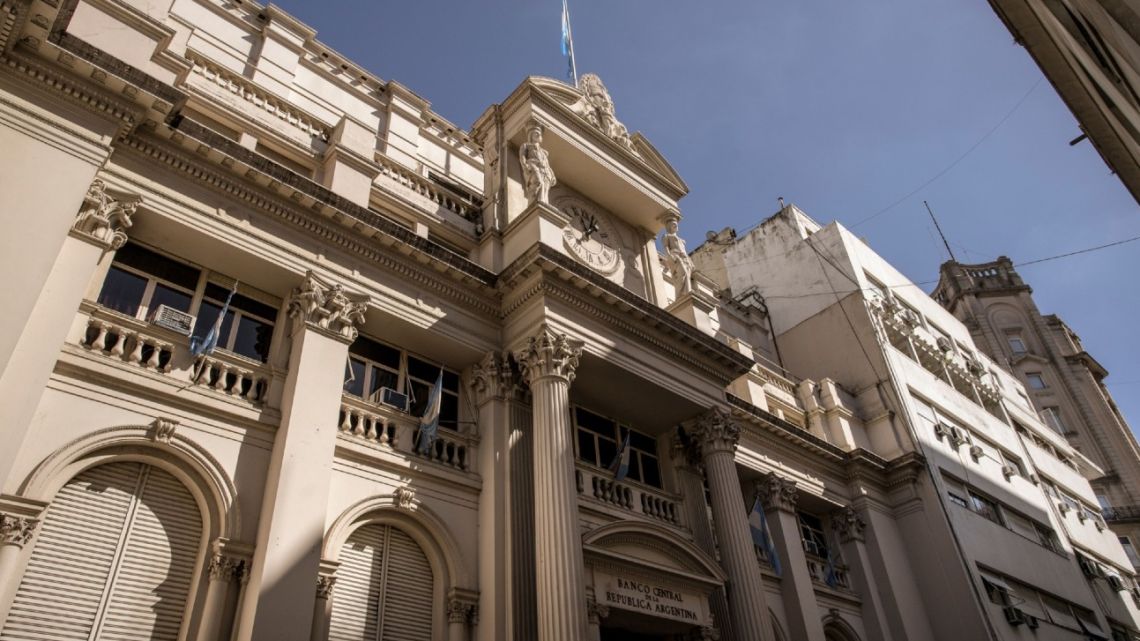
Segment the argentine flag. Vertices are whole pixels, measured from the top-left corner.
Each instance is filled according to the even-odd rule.
[[[571,27],[567,0],[563,0],[561,32],[561,49],[562,55],[568,57],[568,64],[567,77],[577,82],[574,58]]]
[[[630,462],[630,450],[629,446],[630,438],[630,433],[628,430],[617,454],[608,469],[614,474],[614,481],[622,481],[628,474]]]
[[[430,392],[427,404],[419,426],[419,437],[416,450],[423,454],[430,454],[431,449],[438,437],[438,432],[441,406],[442,376],[442,369]]]
[[[757,497],[748,519],[751,533],[754,544],[764,549],[775,574],[781,576],[781,567],[759,497]]]
[[[232,298],[236,292],[238,285],[236,280],[234,285],[216,319],[213,325],[205,337],[201,339],[192,335],[190,342],[190,353],[196,357],[207,355],[213,352],[217,345],[221,331],[221,327],[229,308]]]

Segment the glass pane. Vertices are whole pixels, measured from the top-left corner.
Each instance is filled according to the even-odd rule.
[[[163,284],[157,283],[155,287],[154,292],[148,307],[148,315],[152,316],[161,304],[183,312],[188,312],[191,300],[191,295],[175,289]]]
[[[629,464],[628,477],[635,480],[643,481],[640,457],[637,453],[631,452]]]
[[[408,358],[408,372],[410,376],[434,384],[440,373],[441,369],[438,365],[434,365],[410,356]]]
[[[147,283],[146,279],[116,267],[111,267],[105,280],[97,301],[100,305],[121,313],[132,316],[136,314],[140,305]]]
[[[598,443],[599,454],[597,463],[601,466],[607,466],[611,464],[616,456],[617,450],[617,446],[615,442],[609,439],[600,437],[597,439]]]
[[[363,395],[365,366],[363,362],[356,359],[349,359],[346,368],[344,390],[348,393],[359,397]]]
[[[657,457],[642,456],[641,461],[642,481],[648,485],[659,488],[662,487],[658,462]]]
[[[631,437],[630,443],[632,448],[655,455],[657,452],[657,447],[656,440],[637,431],[630,431]]]
[[[369,385],[369,399],[379,402],[380,398],[379,390],[386,387],[395,390],[397,389],[398,379],[398,374],[380,367],[371,366],[371,377]]]
[[[245,311],[270,321],[276,319],[277,311],[274,307],[260,302],[241,294],[242,288],[239,282],[237,291],[231,299],[231,308]],[[218,303],[224,304],[230,294],[231,289],[220,286],[214,283],[206,283],[205,296]]]
[[[200,270],[157,253],[133,243],[129,243],[116,252],[115,262],[129,266],[161,279],[191,290],[196,288],[199,280]]]
[[[262,362],[267,362],[273,330],[273,325],[243,315],[239,318],[237,331],[232,350],[233,352]]]
[[[579,429],[577,432],[579,451],[579,459],[594,464],[598,464],[595,443],[595,437],[591,432]]]
[[[458,429],[458,397],[448,393],[443,393],[441,401],[440,420],[440,425],[446,427],[453,429]]]
[[[458,374],[445,370],[444,369],[443,376],[443,384],[442,382],[443,389],[459,393],[459,378]]]
[[[202,301],[192,335],[203,341],[214,325],[221,311],[221,306],[207,301]],[[218,340],[219,348],[225,348],[235,313],[231,310],[227,314],[221,325],[221,329]]]
[[[576,408],[576,418],[579,426],[611,439],[615,438],[615,426],[614,422],[581,408]]]
[[[409,381],[409,394],[412,398],[410,400],[410,413],[414,416],[421,417],[426,409],[428,399],[430,392],[430,387],[428,384],[414,381]]]
[[[359,336],[350,347],[350,352],[354,354],[375,362],[379,363],[397,371],[400,366],[400,351],[367,338],[363,336]]]

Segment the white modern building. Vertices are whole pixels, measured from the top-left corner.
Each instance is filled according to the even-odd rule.
[[[558,640],[903,640],[1136,638],[1135,583],[1122,548],[1094,515],[1062,505],[1096,505],[1087,479],[1098,472],[1017,400],[1018,383],[978,355],[958,322],[839,227],[820,227],[790,206],[745,238],[709,243],[689,258],[677,230],[687,186],[649,141],[621,123],[602,81],[587,74],[577,86],[531,76],[465,131],[441,118],[415,92],[353,65],[282,10],[244,1],[0,0],[0,208],[11,232],[0,238],[0,265],[8,271],[0,344],[0,640]],[[858,293],[820,298],[820,283],[851,290],[841,272],[862,285]],[[836,264],[812,277],[813,242]],[[621,451],[628,462],[623,479],[609,468]],[[436,439],[420,424],[438,414]]]

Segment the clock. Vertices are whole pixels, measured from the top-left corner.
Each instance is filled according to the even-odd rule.
[[[604,217],[577,203],[569,203],[561,207],[562,211],[569,215],[570,219],[563,231],[563,242],[568,251],[581,262],[604,275],[610,275],[617,271],[620,265],[620,253],[615,247],[617,237],[612,227]]]

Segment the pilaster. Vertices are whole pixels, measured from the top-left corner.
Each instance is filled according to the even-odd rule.
[[[30,545],[42,520],[46,504],[29,501],[20,497],[0,496],[0,622],[5,620],[30,554]]]
[[[468,641],[470,637],[470,629],[478,624],[479,604],[477,596],[465,591],[453,590],[447,601],[448,627],[448,641]]]
[[[698,419],[693,431],[694,441],[700,448],[712,503],[713,518],[721,555],[721,564],[729,578],[727,589],[728,602],[732,604],[731,615],[730,625],[735,639],[772,640],[773,635],[768,608],[763,592],[761,573],[756,557],[747,520],[745,504],[735,466],[735,454],[741,431],[740,425],[725,411],[714,407]]]
[[[225,638],[230,634],[241,592],[247,581],[250,568],[252,550],[247,546],[236,543],[220,537],[214,541],[211,547],[212,552],[208,567],[208,583],[197,637],[198,641],[210,641]]]
[[[796,483],[771,473],[765,480],[756,483],[755,489],[764,508],[771,531],[775,548],[782,564],[781,588],[789,635],[793,638],[808,641],[824,641],[823,627],[819,615],[814,589],[801,539],[796,511],[797,492]]]
[[[578,511],[568,391],[578,364],[582,343],[552,331],[544,324],[515,357],[531,390],[533,406],[534,450],[535,556],[538,638],[553,641],[581,641],[586,638],[586,601],[583,556],[578,528]]]
[[[864,627],[871,638],[890,641],[894,639],[890,631],[885,612],[883,600],[880,596],[879,587],[867,550],[865,533],[866,522],[854,508],[847,506],[833,513],[831,518],[832,526],[842,547],[843,553],[854,588],[862,600],[862,615]]]
[[[317,596],[313,581],[319,574],[320,556],[337,430],[337,417],[341,401],[343,373],[350,343],[356,338],[366,308],[367,297],[347,293],[339,283],[328,282],[309,271],[289,299],[288,310],[292,323],[292,342],[282,402],[282,415],[270,461],[249,590],[245,600],[237,639],[265,641],[295,638],[298,630],[311,631]]]

